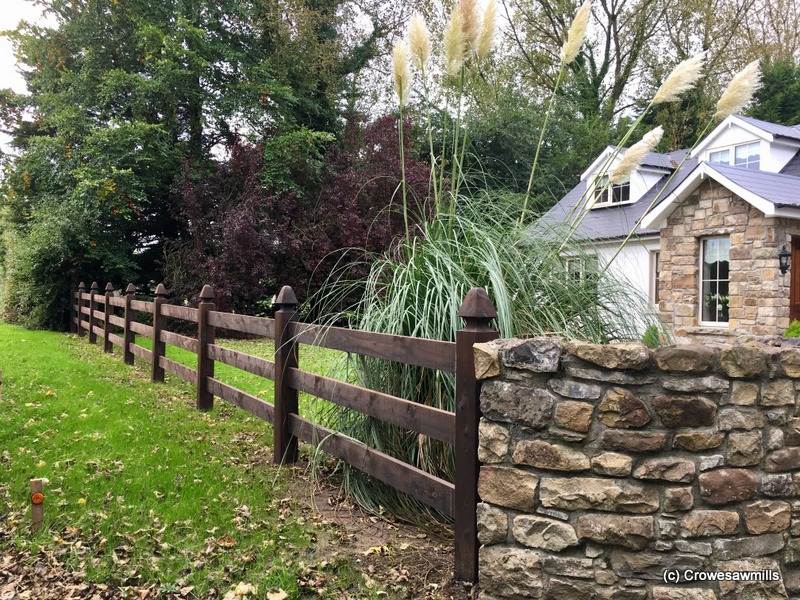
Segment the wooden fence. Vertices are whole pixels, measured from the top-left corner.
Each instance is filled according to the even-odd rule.
[[[214,291],[208,284],[202,288],[198,308],[166,304],[167,289],[159,283],[152,300],[139,299],[132,284],[119,296],[109,282],[102,294],[94,282],[88,292],[82,282],[72,297],[72,330],[95,344],[101,338],[105,352],[112,352],[115,345],[121,348],[125,363],[132,364],[136,358],[150,365],[152,381],[163,381],[166,371],[197,386],[196,407],[208,412],[217,396],[274,425],[274,463],[291,463],[297,461],[298,439],[311,444],[400,491],[410,495],[454,520],[455,580],[478,582],[478,549],[476,520],[478,461],[479,384],[474,373],[473,344],[498,337],[490,323],[497,313],[484,290],[476,288],[468,292],[458,314],[466,321],[453,342],[392,335],[302,323],[296,320],[298,302],[292,289],[285,285],[275,299],[275,319],[215,311]],[[301,370],[298,363],[298,344],[308,344],[453,373],[456,381],[456,409],[453,413]],[[368,446],[356,440],[301,418],[298,408],[298,392],[307,393],[455,446],[455,481],[449,482]],[[274,405],[214,378],[215,362],[221,362],[274,381]],[[217,328],[270,338],[275,342],[274,362],[218,345],[214,336]],[[165,357],[166,343],[197,354],[196,370]],[[164,328],[165,317],[197,324],[196,339]],[[136,343],[136,335],[152,338],[152,351]],[[136,313],[152,314],[151,326],[134,320]]]

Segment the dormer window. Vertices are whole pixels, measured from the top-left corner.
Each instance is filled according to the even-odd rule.
[[[600,207],[605,207],[613,205],[631,203],[630,192],[630,182],[626,182],[619,184],[610,184],[608,176],[603,176],[597,179],[595,186],[593,208]]]
[[[760,169],[760,143],[757,142],[735,146],[735,166],[758,170]]]
[[[708,152],[708,162],[712,164],[730,165],[742,168],[760,170],[760,142],[750,142],[723,149]]]

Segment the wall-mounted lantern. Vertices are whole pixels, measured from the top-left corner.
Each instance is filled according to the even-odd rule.
[[[791,257],[791,253],[787,249],[785,245],[784,245],[778,255],[781,274],[785,275],[790,268]]]

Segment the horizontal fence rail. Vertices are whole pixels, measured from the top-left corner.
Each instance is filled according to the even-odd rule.
[[[160,283],[152,300],[136,298],[136,288],[132,285],[117,293],[109,283],[102,294],[95,282],[88,291],[82,282],[70,301],[72,330],[94,343],[102,339],[105,353],[119,347],[127,364],[140,360],[150,367],[152,381],[163,381],[166,373],[197,386],[196,408],[210,411],[216,396],[274,425],[274,462],[295,462],[298,440],[309,444],[454,519],[455,579],[476,582],[478,549],[476,519],[478,462],[479,382],[475,379],[472,344],[497,338],[490,324],[496,313],[485,291],[475,288],[468,293],[458,314],[466,321],[455,342],[434,340],[303,323],[296,320],[298,303],[291,287],[283,287],[275,299],[275,318],[268,318],[216,311],[213,288],[206,286],[202,289],[197,307],[168,304],[166,288]],[[298,349],[301,343],[453,374],[456,382],[456,412],[451,412],[300,369]],[[299,415],[298,394],[302,392],[454,446],[455,476],[452,483],[382,452],[344,434],[308,421]],[[214,373],[217,361],[274,382],[274,405],[217,379]],[[217,329],[274,339],[274,361],[264,359],[217,344]],[[194,369],[164,356],[168,344],[196,354],[197,364]],[[196,338],[166,328],[177,320],[196,326]],[[152,350],[136,343],[137,335],[151,339]],[[144,313],[150,325],[136,320]]]

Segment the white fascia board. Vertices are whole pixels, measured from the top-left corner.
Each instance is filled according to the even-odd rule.
[[[584,180],[596,170],[608,157],[611,153],[617,150],[615,146],[607,146],[600,154],[582,173],[580,179]]]
[[[710,133],[692,150],[691,155],[692,158],[699,156],[722,131],[735,124],[740,127],[759,138],[768,142],[774,142],[774,136],[767,132],[741,119],[735,115],[731,115],[725,119]]]
[[[800,219],[800,208],[780,207],[776,207],[773,214],[768,216],[777,218],[781,218]]]

